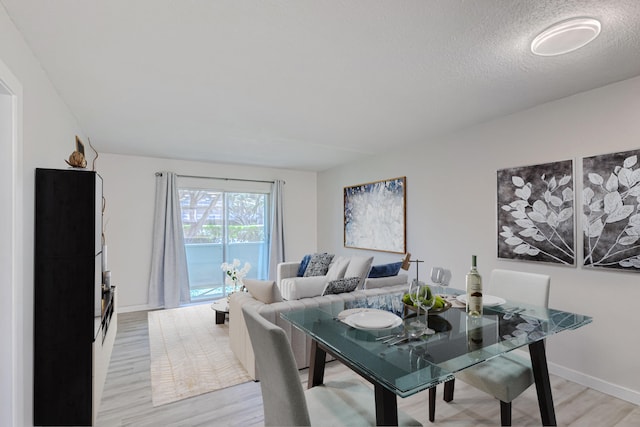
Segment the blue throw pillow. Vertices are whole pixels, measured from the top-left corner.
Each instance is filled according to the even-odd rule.
[[[394,276],[398,275],[400,269],[402,265],[402,262],[395,262],[397,263],[384,264],[382,265],[372,266],[368,278],[377,278]]]
[[[298,277],[303,277],[309,262],[311,258],[310,254],[304,256],[300,264],[297,274]]]

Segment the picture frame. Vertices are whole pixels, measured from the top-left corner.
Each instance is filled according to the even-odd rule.
[[[586,269],[607,269],[617,271],[640,273],[640,165],[638,161],[640,154],[640,149],[586,157],[582,158],[583,189],[582,193],[583,227],[583,264]]]
[[[344,210],[344,247],[395,253],[406,253],[406,176],[348,186],[343,188]]]
[[[550,263],[571,266],[576,266],[575,176],[573,159],[547,163],[502,169],[497,171],[497,257],[505,259]]]

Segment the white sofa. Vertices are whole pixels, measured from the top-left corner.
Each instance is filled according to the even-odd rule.
[[[299,369],[305,368],[309,366],[311,339],[303,332],[295,328],[287,321],[280,317],[280,313],[312,307],[318,307],[332,314],[336,315],[346,308],[359,307],[379,307],[381,302],[394,304],[394,309],[401,310],[401,296],[407,289],[407,283],[370,289],[363,289],[341,294],[335,294],[268,303],[263,302],[253,297],[250,292],[238,292],[231,295],[229,305],[229,332],[231,349],[253,379],[259,379],[253,350],[242,313],[242,306],[250,307],[271,322],[283,328],[287,334]],[[271,283],[275,286],[275,282],[264,282]]]
[[[377,278],[368,278],[371,268],[373,257],[353,257],[335,256],[322,276],[297,277],[301,262],[284,262],[277,265],[277,281],[268,281],[244,280],[248,292],[235,293],[231,295],[229,305],[229,331],[231,348],[253,379],[258,379],[254,354],[241,310],[243,306],[251,307],[268,320],[284,329],[288,336],[299,369],[308,367],[311,341],[304,333],[294,328],[286,321],[280,318],[280,313],[311,307],[317,307],[336,315],[345,308],[379,306],[381,302],[398,304],[393,309],[401,310],[401,294],[407,291],[409,277],[404,273],[393,276]],[[349,280],[352,287],[357,280],[357,288],[350,292],[336,293],[343,289],[337,288],[325,295],[329,283],[340,279]]]
[[[290,300],[319,296],[329,281],[352,276],[352,275],[361,276],[362,280],[356,289],[369,289],[408,284],[408,276],[404,272],[394,276],[375,278],[367,278],[373,258],[357,257],[343,257],[337,256],[332,261],[327,275],[323,276],[297,277],[300,262],[287,262],[279,263],[277,267],[276,282],[283,299]],[[343,262],[344,268],[332,268],[337,264]]]

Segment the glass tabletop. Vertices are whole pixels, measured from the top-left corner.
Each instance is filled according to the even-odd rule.
[[[469,318],[464,309],[452,308],[440,314],[429,316],[429,328],[436,330],[435,334],[395,345],[386,344],[379,338],[402,333],[407,319],[397,326],[389,329],[360,329],[350,326],[335,315],[314,307],[280,314],[285,319],[333,352],[339,354],[344,361],[401,397],[408,396],[453,378],[453,373],[518,348],[534,343],[559,332],[580,327],[591,322],[591,317],[562,311],[533,306],[509,300],[503,306],[485,307],[482,318]],[[517,313],[508,316],[515,309]]]

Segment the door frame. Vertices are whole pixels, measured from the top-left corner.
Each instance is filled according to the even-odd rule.
[[[7,97],[10,104],[9,120],[11,128],[8,150],[10,156],[0,156],[0,167],[7,171],[8,180],[1,180],[0,185],[1,194],[10,196],[0,204],[0,216],[9,219],[10,229],[10,238],[2,243],[0,251],[9,253],[8,270],[1,273],[2,283],[8,278],[9,284],[3,293],[8,294],[8,298],[0,298],[0,309],[9,321],[7,325],[0,326],[0,345],[9,350],[0,357],[0,375],[5,378],[11,378],[9,382],[0,384],[0,395],[7,397],[7,401],[1,404],[0,417],[0,425],[23,425],[25,420],[25,368],[24,360],[28,358],[24,353],[24,313],[23,289],[24,283],[24,249],[23,194],[24,190],[23,177],[23,147],[22,143],[23,129],[23,89],[21,83],[0,58],[0,97]],[[0,139],[0,143],[4,144],[7,142]]]

